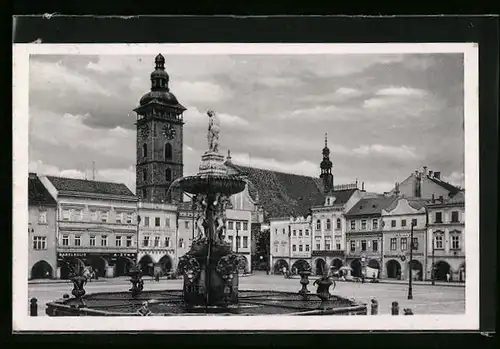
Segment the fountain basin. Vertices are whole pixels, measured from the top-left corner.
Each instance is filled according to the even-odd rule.
[[[134,297],[129,292],[97,293],[86,295],[81,300],[76,298],[62,299],[47,303],[46,314],[50,316],[143,316],[140,311],[146,301],[150,316],[230,315],[245,316],[272,315],[367,315],[367,305],[333,295],[326,302],[321,300],[316,294],[310,294],[305,298],[297,293],[276,291],[267,291],[239,290],[239,303],[225,306],[189,306],[185,304],[182,290],[166,290],[162,291],[145,291]]]
[[[191,176],[187,176],[178,181],[178,185],[185,191],[191,194],[207,194],[220,193],[226,195],[231,195],[244,191],[246,183],[239,175],[224,175],[202,174]]]

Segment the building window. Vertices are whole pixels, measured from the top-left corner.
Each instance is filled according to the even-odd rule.
[[[351,252],[355,252],[356,246],[356,244],[354,240],[351,240],[350,243],[350,250]]]
[[[325,239],[325,250],[331,250],[331,243],[330,239]]]
[[[296,236],[296,230],[293,230],[293,236]]]
[[[45,211],[41,211],[43,212],[39,212],[39,216],[38,223],[41,224],[46,224],[47,222],[47,212]]]
[[[248,222],[243,222],[243,230],[248,230]]]
[[[417,219],[412,219],[412,224],[414,227],[417,226]]]
[[[299,245],[299,252],[303,252],[303,245]]]
[[[241,238],[240,236],[236,236],[236,244],[237,248],[241,248]]]
[[[115,243],[116,247],[121,247],[122,237],[120,236],[116,236],[115,239]]]
[[[336,248],[337,250],[341,250],[341,244],[340,243],[336,243]]]
[[[143,245],[144,247],[148,247],[149,245],[149,241],[150,237],[148,236],[144,236],[143,241]]]
[[[378,219],[372,219],[372,228],[373,230],[377,230],[378,228]]]
[[[116,213],[116,223],[122,223],[122,213]]]
[[[366,230],[367,226],[367,220],[363,219],[362,221],[361,219],[361,228],[362,230]]]
[[[155,225],[156,227],[160,227],[160,223],[161,221],[160,217],[155,217]]]
[[[172,174],[170,169],[166,169],[165,174],[165,180],[167,181],[171,181],[172,179]]]
[[[108,220],[108,212],[102,212],[101,215],[101,222],[107,222]]]
[[[316,250],[320,250],[321,248],[320,243],[320,239],[318,238],[316,238]]]
[[[442,212],[436,212],[435,215],[435,223],[442,223]]]
[[[452,235],[451,238],[452,246],[450,247],[454,250],[456,250],[460,249],[460,243],[459,236],[457,235]]]
[[[160,245],[160,236],[155,236],[154,241],[154,247],[159,247]]]
[[[331,230],[331,221],[332,220],[328,219],[326,221],[326,230]]]
[[[436,233],[434,239],[434,245],[435,249],[443,249],[443,235],[440,233]]]
[[[33,239],[33,249],[36,250],[43,250],[47,249],[47,237],[43,236],[34,236]]]
[[[170,218],[166,218],[165,222],[165,226],[168,228],[170,228]]]
[[[132,218],[132,213],[127,213],[126,216],[126,221],[128,224],[132,223],[133,217]]]
[[[75,209],[73,213],[74,220],[77,221],[82,221],[83,219],[83,214],[82,210],[78,209]]]
[[[93,247],[94,246],[96,246],[96,236],[94,235],[90,235],[89,240],[89,245]]]
[[[144,225],[145,227],[149,227],[149,217],[144,217]]]
[[[98,219],[98,211],[94,210],[92,210],[90,211],[91,217],[91,221],[97,221]]]
[[[367,245],[366,240],[362,240],[361,243],[361,249],[362,251],[366,251]]]
[[[164,152],[165,160],[169,160],[172,159],[172,148],[171,144],[167,143],[166,142]]]
[[[305,236],[309,236],[309,231],[307,228],[305,231]]]
[[[62,240],[62,245],[65,246],[69,246],[69,236],[67,235],[63,235]]]
[[[70,219],[70,210],[68,209],[63,209],[62,214],[64,222],[65,221],[69,221]]]
[[[278,253],[278,245],[276,245],[275,248],[275,253]]]
[[[296,245],[294,245],[296,244],[292,245],[292,251],[295,252],[296,250]]]
[[[376,240],[372,240],[372,251],[374,252],[378,252],[378,241]]]
[[[351,220],[350,223],[350,228],[351,230],[355,230],[356,224],[355,220]]]
[[[80,235],[76,235],[75,237],[74,235],[74,246],[81,246],[81,237]]]
[[[147,196],[147,190],[148,189],[144,188],[141,190],[142,194],[142,198],[145,199]]]
[[[300,228],[299,233],[299,237],[302,237],[303,236],[303,232]]]
[[[457,211],[452,211],[451,216],[451,222],[455,223],[459,222],[459,212]]]
[[[146,169],[143,169],[142,174],[142,179],[145,183],[147,180],[148,174]]]
[[[239,230],[237,231],[241,230],[241,222],[236,222],[236,230]]]
[[[168,247],[166,248],[170,247],[170,237],[165,237],[165,247]]]
[[[278,229],[275,229],[275,234],[278,235]]]
[[[249,237],[245,236],[243,238],[243,248],[248,248],[248,238]]]
[[[321,230],[321,221],[318,219],[316,222],[316,230]]]
[[[131,247],[132,245],[132,236],[127,236],[126,239],[126,245],[127,247]]]
[[[190,225],[189,226],[189,221],[184,221],[185,229],[189,229]]]
[[[394,250],[393,251],[397,249],[397,239],[395,238],[391,238],[390,241],[390,250]]]
[[[107,241],[108,243],[108,239],[107,235],[102,235],[101,238],[101,246],[105,247],[108,245]]]
[[[142,147],[142,155],[143,157],[147,157],[147,148],[148,148],[146,143],[144,143]]]
[[[391,220],[391,227],[394,227],[392,228],[396,227],[396,220]]]
[[[228,221],[228,230],[233,230],[234,228],[234,222],[232,221]]]
[[[231,234],[229,237],[228,235],[229,242],[231,246],[231,250],[232,249],[234,244],[233,243],[233,237]]]
[[[401,225],[402,227],[406,227],[406,219],[402,219],[401,221]]]
[[[341,219],[339,218],[337,218],[336,223],[336,229],[341,229]]]
[[[178,243],[179,248],[184,248],[184,239],[182,238],[179,239],[179,245]]]
[[[400,239],[400,245],[402,251],[407,250],[407,238],[405,237]]]
[[[283,228],[282,230],[282,234],[285,235],[286,233],[286,229]]]
[[[305,245],[305,251],[308,252],[310,251],[310,245]]]
[[[414,250],[418,250],[418,238],[416,238],[414,237],[412,241],[412,249]]]

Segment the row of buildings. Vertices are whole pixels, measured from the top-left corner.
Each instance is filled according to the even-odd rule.
[[[416,171],[389,193],[382,195],[367,192],[363,185],[359,188],[357,183],[335,187],[326,139],[318,178],[249,167],[233,163],[229,152],[225,163],[229,173],[243,175],[248,183],[244,191],[231,197],[231,205],[227,212],[225,240],[233,246],[233,250],[247,259],[246,271],[250,271],[254,259],[267,262],[272,272],[283,266],[310,266],[318,273],[326,267],[348,265],[358,274],[361,267],[368,267],[382,277],[405,277],[407,273],[409,240],[408,236],[411,220],[416,220],[414,235],[418,242],[412,263],[420,278],[429,278],[431,261],[435,259],[439,278],[448,272],[456,280],[465,279],[464,248],[464,192],[440,179],[440,172]],[[66,278],[70,267],[78,265],[92,266],[101,277],[124,276],[133,263],[139,263],[144,273],[168,272],[176,268],[179,257],[187,252],[196,233],[191,201],[170,185],[183,175],[184,108],[169,88],[169,75],[165,69],[165,59],[160,53],[155,59],[155,68],[150,75],[151,89],[141,97],[136,110],[136,194],[123,184],[49,176],[29,173],[29,278],[49,277]],[[268,230],[270,237],[269,256],[255,251],[255,235]]]

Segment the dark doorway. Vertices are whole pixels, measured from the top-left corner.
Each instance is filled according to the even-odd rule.
[[[139,265],[143,274],[144,275],[154,276],[154,267],[152,258],[148,255],[146,255],[142,257],[139,262]]]
[[[401,279],[401,266],[399,262],[395,260],[391,260],[386,263],[387,272],[387,278]]]
[[[352,269],[352,276],[355,277],[361,277],[362,275],[362,265],[359,259],[356,259],[352,261],[350,265]]]
[[[134,263],[130,258],[126,257],[118,257],[116,262],[115,269],[115,276],[128,276],[130,268],[134,265]]]
[[[71,275],[73,272],[77,273],[81,273],[85,267],[85,265],[83,261],[78,258],[68,258],[59,262],[58,265],[61,269],[61,276],[60,274],[61,279],[69,279]]]
[[[285,260],[281,259],[279,259],[274,265],[274,273],[277,274],[282,274],[283,270],[283,266],[284,267],[288,270],[289,267],[287,262]]]
[[[326,266],[326,261],[320,258],[318,259],[317,259],[315,263],[316,271],[315,270],[316,275],[321,275],[324,273]]]
[[[171,271],[172,267],[172,263],[171,259],[169,255],[164,255],[160,260],[159,262],[161,267],[162,273],[164,275]]]
[[[295,269],[297,273],[300,273],[302,271],[306,270],[310,270],[310,266],[309,263],[304,260],[299,260],[292,264],[292,270],[294,270]]]
[[[442,281],[447,281],[447,274],[450,274],[450,281],[451,279],[451,269],[449,264],[443,261],[440,261],[436,263],[435,268],[435,280]]]
[[[89,257],[87,260],[87,265],[91,266],[92,268],[95,272],[98,277],[105,277],[106,275],[107,262],[103,257],[97,256],[92,256],[94,257]]]
[[[412,260],[409,264],[411,268],[412,272],[412,276],[413,280],[422,281],[423,279],[423,267],[421,263],[417,260]]]
[[[52,278],[53,274],[53,269],[50,265],[49,263],[44,260],[41,260],[34,264],[31,271],[31,279],[48,279]]]
[[[337,258],[336,258],[334,259],[333,259],[331,264],[333,268],[333,269],[338,270],[343,266],[343,264],[342,260],[341,260]]]

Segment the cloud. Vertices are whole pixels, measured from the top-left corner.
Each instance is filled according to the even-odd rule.
[[[296,78],[286,77],[263,77],[256,79],[255,83],[270,87],[290,86],[295,85],[299,85],[303,82],[302,81]]]
[[[357,148],[353,149],[354,153],[361,156],[383,156],[392,157],[400,159],[414,159],[418,157],[415,151],[416,151],[414,147],[409,147],[405,145],[399,146],[391,146],[385,145],[375,144],[373,145],[363,145]]]
[[[465,174],[462,172],[458,172],[454,171],[448,176],[443,176],[443,180],[452,184],[459,187],[464,188],[465,186]]]
[[[382,96],[424,96],[428,93],[427,92],[421,89],[412,88],[406,87],[387,87],[389,88],[384,88],[377,91],[375,95]]]
[[[252,157],[248,154],[242,153],[231,153],[232,161],[236,164],[258,168],[274,170],[275,171],[287,173],[291,173],[308,176],[317,177],[318,175],[318,165],[309,161],[287,162],[280,161],[273,158]]]
[[[181,103],[186,102],[213,102],[218,101],[231,96],[231,92],[223,89],[215,83],[199,81],[195,82],[181,81],[171,84],[172,91],[175,91],[175,94],[181,102]]]
[[[201,125],[208,126],[208,117],[206,113],[200,111],[195,107],[190,107],[184,114],[184,118],[188,124],[189,127],[193,125],[199,126]],[[217,117],[218,117],[222,127],[226,126],[231,128],[236,127],[245,127],[249,126],[249,122],[241,117],[224,113],[217,112]]]

